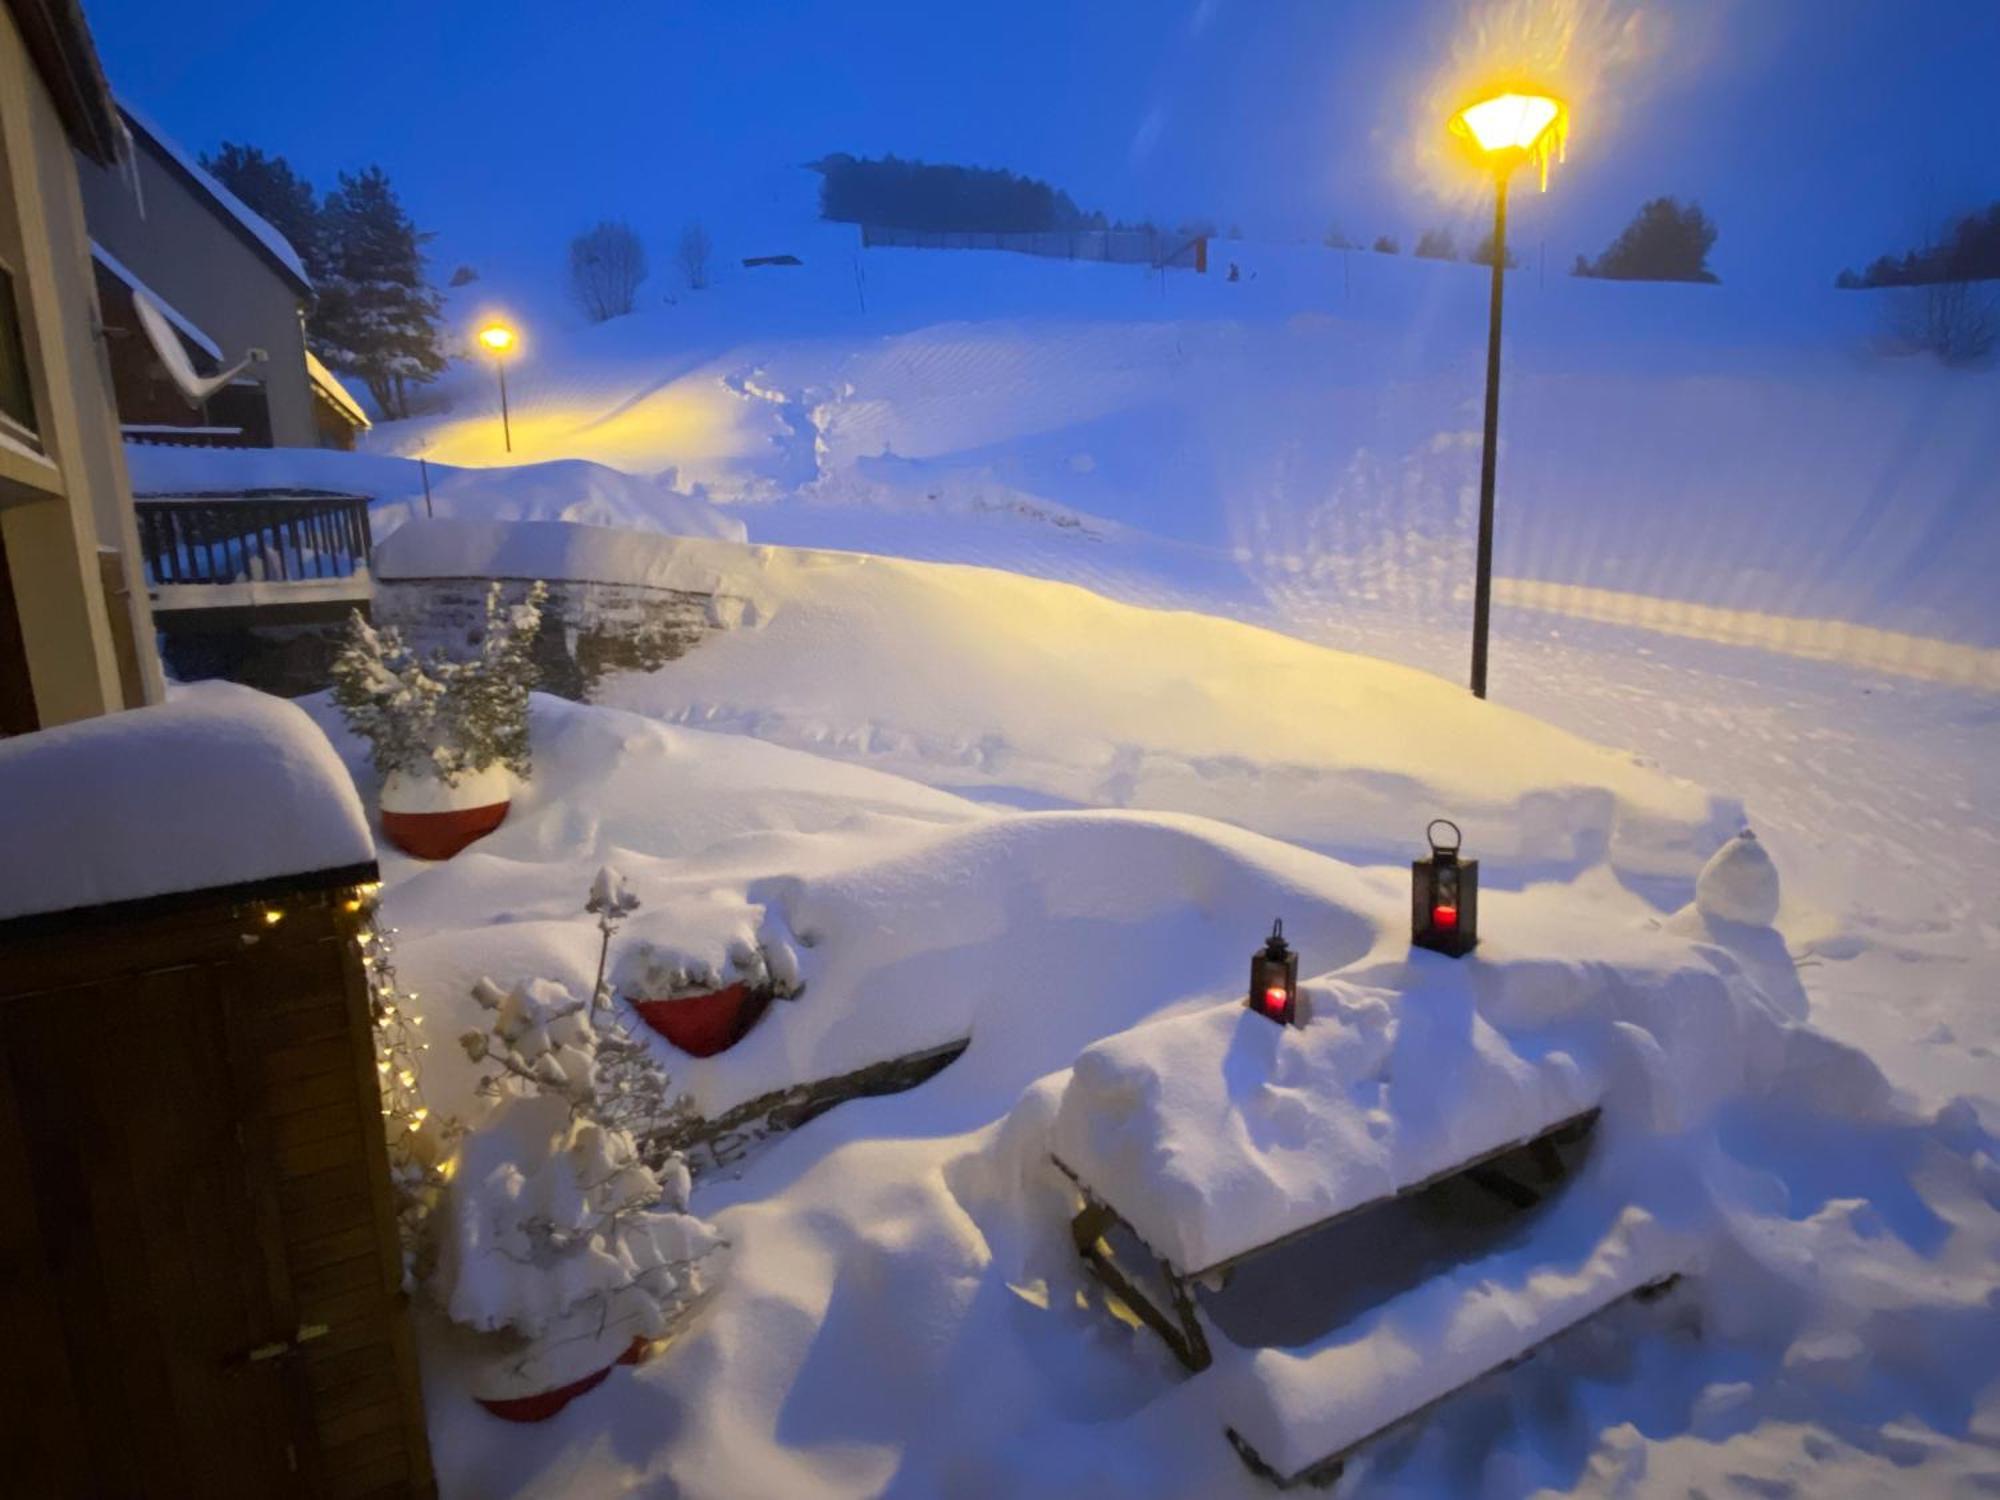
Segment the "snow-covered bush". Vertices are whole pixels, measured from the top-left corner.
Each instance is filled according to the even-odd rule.
[[[657,1340],[669,1334],[705,1291],[704,1262],[723,1244],[713,1227],[687,1211],[692,1175],[683,1158],[672,1152],[650,1165],[641,1158],[633,1134],[683,1126],[694,1115],[646,1044],[616,1021],[602,975],[616,925],[640,904],[616,871],[606,866],[594,880],[585,910],[596,916],[603,939],[595,995],[585,1000],[559,982],[535,978],[505,990],[486,977],[474,984],[473,997],[492,1017],[486,1029],[466,1032],[459,1040],[471,1059],[494,1066],[479,1087],[500,1106],[465,1139],[449,1191],[448,1228],[430,1289],[454,1321],[484,1332],[507,1330],[533,1345],[520,1361],[548,1380],[617,1353],[632,1339]]]
[[[721,961],[677,947],[654,943],[638,943],[618,966],[617,992],[633,998],[670,999],[710,993],[738,984],[783,1000],[797,995],[803,987],[796,950],[782,934],[764,930],[752,941],[739,935],[729,940]]]
[[[446,1229],[430,1291],[453,1320],[480,1331],[509,1330],[527,1340],[581,1341],[612,1350],[634,1338],[665,1338],[704,1292],[703,1262],[723,1244],[714,1227],[687,1212],[692,1175],[677,1156],[652,1169],[639,1159],[629,1126],[687,1108],[668,1096],[666,1076],[640,1042],[596,1023],[604,1013],[558,982],[536,978],[507,989],[481,978],[472,994],[493,1017],[487,1030],[467,1032],[460,1040],[472,1059],[497,1066],[480,1086],[500,1107],[466,1137],[449,1191]]]
[[[374,628],[357,612],[351,617],[347,639],[333,666],[333,698],[353,732],[369,741],[374,765],[380,774],[435,779],[448,785],[497,765],[525,779],[531,772],[527,704],[537,676],[531,654],[548,590],[537,581],[522,604],[504,605],[499,583],[489,589],[479,655],[461,662],[437,652],[424,659],[405,643],[396,627]]]

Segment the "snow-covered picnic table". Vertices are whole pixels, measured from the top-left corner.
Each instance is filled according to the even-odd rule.
[[[1284,1480],[1323,1474],[1355,1445],[1627,1295],[1669,1280],[1686,1266],[1686,1247],[1614,1192],[1556,1198],[1525,1234],[1483,1241],[1471,1262],[1446,1266],[1291,1347],[1242,1347],[1202,1300],[1242,1271],[1345,1221],[1465,1174],[1526,1207],[1563,1176],[1597,1121],[1612,1082],[1600,1063],[1563,1048],[1560,1029],[1535,1042],[1504,1034],[1479,1013],[1476,988],[1447,960],[1422,957],[1363,982],[1341,977],[1304,987],[1311,1018],[1303,1027],[1278,1026],[1234,1002],[1177,1015],[1108,1038],[1080,1054],[1053,1123],[1052,1155],[1083,1197],[1071,1234],[1094,1274],[1212,1387],[1231,1439],[1255,1469]],[[1310,1280],[1369,1280],[1370,1269],[1333,1256],[1310,1262]],[[1394,1233],[1374,1253],[1395,1257]]]

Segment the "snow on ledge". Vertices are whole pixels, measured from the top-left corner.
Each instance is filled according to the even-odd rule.
[[[351,866],[375,860],[373,837],[354,784],[323,733],[295,705],[237,685],[205,683],[175,690],[168,703],[90,719],[0,742],[0,826],[7,830],[8,857],[0,868],[0,920]]]
[[[377,577],[389,581],[428,578],[515,578],[602,583],[710,594],[744,592],[761,551],[744,545],[563,521],[483,521],[438,518],[409,521],[376,545],[372,556]]]

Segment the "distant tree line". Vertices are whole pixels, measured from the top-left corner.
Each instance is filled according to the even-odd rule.
[[[860,158],[838,152],[810,165],[821,174],[820,215],[826,220],[932,232],[1028,232],[1109,227],[1102,213],[1084,213],[1066,193],[1048,183],[1005,170],[903,160],[891,155],[881,158]]]
[[[1852,269],[1841,272],[1835,284],[1843,288],[1908,287],[2000,279],[2000,201],[1995,201],[1982,212],[1965,215],[1937,243],[1897,255],[1882,255],[1857,275]]]
[[[202,157],[202,166],[253,211],[273,225],[296,249],[316,292],[307,319],[307,345],[333,369],[361,379],[386,418],[407,416],[409,388],[435,379],[447,363],[440,333],[441,300],[426,278],[422,247],[431,235],[417,230],[381,167],[338,174],[337,186],[322,196],[280,156],[267,156],[255,147],[225,142],[215,154]]]

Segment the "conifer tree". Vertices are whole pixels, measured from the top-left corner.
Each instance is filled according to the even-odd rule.
[[[1669,196],[1647,201],[1613,243],[1585,269],[1573,272],[1607,279],[1714,283],[1719,279],[1707,264],[1707,255],[1717,239],[1717,228],[1695,202],[1683,203]]]
[[[324,224],[318,198],[310,183],[295,172],[283,156],[267,156],[258,148],[225,141],[215,154],[201,157],[201,165],[244,204],[278,230],[298,254],[312,280],[317,284],[328,272]]]
[[[407,388],[434,379],[446,366],[439,325],[442,301],[425,279],[421,245],[429,237],[417,230],[380,167],[370,167],[357,174],[341,173],[337,190],[327,195],[323,211],[329,246],[329,267],[320,287],[320,302],[311,332],[315,351],[335,369],[361,377],[384,414],[392,418],[408,415]]]

